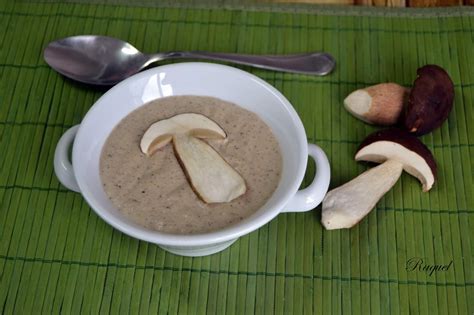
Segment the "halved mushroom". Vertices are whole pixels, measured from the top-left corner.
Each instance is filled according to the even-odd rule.
[[[328,229],[350,228],[356,224],[371,211],[382,196],[394,186],[403,170],[419,179],[425,192],[430,190],[436,178],[436,163],[433,156],[427,147],[416,137],[403,130],[393,128],[376,132],[368,136],[361,144],[355,156],[355,160],[374,162],[382,164],[365,172],[347,183],[329,192],[323,201],[322,216],[322,224]]]
[[[172,141],[175,153],[193,189],[200,198],[207,203],[229,202],[245,193],[246,189],[245,181],[238,172],[231,167],[210,145],[199,139],[226,139],[226,134],[219,125],[204,115],[192,113],[187,113],[174,116],[168,119],[161,120],[151,125],[142,138],[140,145],[142,152],[149,156]]]

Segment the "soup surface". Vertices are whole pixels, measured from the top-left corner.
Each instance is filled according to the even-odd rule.
[[[282,160],[278,142],[271,130],[257,115],[231,103],[216,98],[196,96],[175,96],[152,101],[129,114],[116,126],[105,143],[101,154],[100,169],[103,186],[112,203],[129,219],[147,228],[164,232],[180,234],[190,234],[212,231],[238,222],[258,210],[269,198],[277,187],[281,175]],[[144,133],[152,123],[179,114],[189,112],[203,114],[220,125],[228,135],[226,140],[204,140],[210,145],[244,178],[247,188],[245,194],[227,203],[206,204],[193,191],[176,157],[171,143],[149,156],[142,154],[139,145]]]

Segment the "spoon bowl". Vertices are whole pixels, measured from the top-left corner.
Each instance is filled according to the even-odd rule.
[[[138,72],[145,67],[149,57],[138,51],[135,47],[128,43],[114,38],[102,36],[74,36],[55,41],[49,44],[44,51],[44,57],[47,63],[54,69],[65,76],[84,83],[103,85],[112,85]]]
[[[151,54],[144,54],[129,43],[112,37],[92,35],[82,35],[69,37],[52,42],[44,49],[44,60],[55,70],[65,76],[74,80],[93,85],[113,85],[138,72],[147,66],[154,62],[172,58],[186,58],[216,60],[248,65],[260,68],[288,72],[318,75],[325,75],[331,72],[335,66],[335,61],[330,54],[318,52],[278,56],[223,53],[215,53],[194,51],[186,52],[174,52]]]

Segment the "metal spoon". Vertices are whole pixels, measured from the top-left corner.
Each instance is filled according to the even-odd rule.
[[[44,50],[44,57],[47,63],[54,69],[65,76],[84,83],[99,85],[113,85],[140,71],[151,63],[173,58],[186,58],[224,61],[253,66],[260,68],[289,72],[309,74],[322,76],[331,72],[335,65],[335,61],[332,56],[326,53],[310,53],[278,56],[217,53],[194,51],[187,52],[181,51],[152,54],[144,54],[128,43],[118,39],[105,36],[84,35],[64,38],[50,43]]]

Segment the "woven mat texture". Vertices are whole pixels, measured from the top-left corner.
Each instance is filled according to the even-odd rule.
[[[104,3],[19,2],[0,0],[0,314],[60,313],[207,314],[389,314],[473,314],[474,310],[474,164],[474,10],[470,8],[423,10],[352,9],[319,7],[285,7],[222,5],[149,5],[145,0],[138,6],[110,2]],[[41,50],[52,40],[76,34],[103,34],[125,39],[144,51],[196,50],[276,54],[323,50],[332,53],[338,62],[335,72],[324,78],[239,67],[262,78],[280,90],[293,104],[304,123],[309,141],[318,144],[326,151],[332,166],[331,187],[337,187],[369,167],[352,159],[359,142],[376,128],[355,119],[343,109],[342,100],[351,90],[376,83],[391,81],[410,87],[419,66],[429,63],[441,65],[451,74],[455,85],[455,106],[443,128],[421,138],[434,154],[439,166],[439,179],[431,192],[423,194],[418,181],[406,173],[359,225],[349,230],[325,231],[320,224],[320,207],[311,212],[282,214],[260,229],[240,239],[230,248],[218,254],[202,258],[184,258],[167,253],[155,245],[133,239],[111,228],[93,212],[80,195],[69,191],[60,185],[53,172],[53,154],[58,139],[69,127],[80,123],[86,112],[104,92],[65,80],[45,64]],[[427,272],[406,270],[407,260],[418,256],[428,264],[452,264],[448,271]],[[314,172],[314,164],[310,163],[303,186],[308,184]]]

